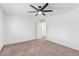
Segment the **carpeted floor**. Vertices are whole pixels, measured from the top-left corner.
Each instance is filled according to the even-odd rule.
[[[37,40],[32,40],[20,43],[13,44],[5,45],[1,51],[0,54],[2,56],[79,56],[79,51],[66,47],[53,42],[47,40],[39,39]]]

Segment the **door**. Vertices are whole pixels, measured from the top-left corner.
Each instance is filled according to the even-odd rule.
[[[46,21],[44,20],[39,20],[41,21],[37,22],[37,39],[45,38],[46,36]]]

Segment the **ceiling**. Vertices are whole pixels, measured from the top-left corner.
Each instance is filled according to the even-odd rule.
[[[33,16],[36,14],[26,13],[29,11],[33,11],[34,9],[29,6],[32,5],[33,5],[38,8],[39,5],[42,6],[46,3],[0,3],[0,6],[5,14],[10,14],[24,16],[31,16],[35,17],[37,16]],[[46,13],[46,17],[51,17],[49,16],[57,15],[62,13],[67,12],[74,9],[79,8],[79,3],[49,3],[49,5],[45,8],[48,9],[52,9],[54,11],[52,12]],[[38,15],[37,17],[39,18],[41,16]]]

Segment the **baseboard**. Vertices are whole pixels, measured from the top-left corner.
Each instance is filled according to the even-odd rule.
[[[59,40],[57,38],[57,40],[49,38],[46,39],[50,39],[48,40],[52,41],[61,45],[71,48],[75,50],[78,50],[79,52],[79,47],[76,47],[77,44],[76,44],[72,42],[66,41],[67,40],[63,41]]]
[[[1,45],[0,48],[1,51],[4,45]]]
[[[28,41],[30,40],[20,40],[22,41],[18,41],[8,42],[3,45],[5,45],[14,44],[22,42]],[[29,39],[32,40],[34,39]]]

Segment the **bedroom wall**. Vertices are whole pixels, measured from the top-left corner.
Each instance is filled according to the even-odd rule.
[[[29,17],[24,16],[20,16],[16,15],[6,14],[5,17],[5,23],[4,21],[5,25],[5,33],[4,38],[5,36],[4,40],[4,44],[8,44],[13,43],[26,41],[34,39],[35,36],[33,35],[35,34],[34,30],[35,32],[34,27],[34,21],[31,20],[34,20],[29,18]]]
[[[3,44],[3,12],[1,8],[0,9],[0,50],[2,48]]]
[[[79,50],[79,8],[72,10],[68,12],[67,12],[57,15],[51,17],[46,19],[47,21],[47,37],[49,40],[63,45],[74,49]]]

